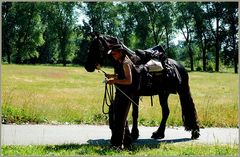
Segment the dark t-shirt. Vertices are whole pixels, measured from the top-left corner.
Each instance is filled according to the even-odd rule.
[[[131,72],[132,70],[132,64],[131,60],[127,57],[125,57],[122,63],[117,62],[114,68],[115,72],[117,75],[117,79],[123,79],[127,78],[125,76],[123,65],[124,64],[128,64],[130,67]],[[120,89],[125,90],[130,90],[131,86],[132,85],[124,85],[116,84],[116,87],[117,85]]]

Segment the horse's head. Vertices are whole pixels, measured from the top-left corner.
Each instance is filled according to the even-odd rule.
[[[89,72],[93,72],[97,67],[102,65],[104,60],[106,56],[108,51],[112,48],[112,46],[119,43],[119,40],[116,38],[109,36],[100,35],[96,33],[91,33],[92,39],[89,50],[86,63],[85,64],[85,69]]]

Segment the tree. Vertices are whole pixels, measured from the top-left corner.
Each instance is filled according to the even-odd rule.
[[[169,2],[164,2],[166,3],[163,3],[161,10],[160,8],[161,17],[161,21],[163,24],[165,30],[166,46],[167,44],[166,49],[166,50],[168,54],[169,58],[170,56],[173,52],[171,52],[170,46],[171,36],[174,30],[173,25],[173,19],[174,21],[173,16],[171,11],[173,8],[173,4]]]
[[[157,45],[158,45],[161,38],[163,34],[163,24],[162,24],[160,16],[162,14],[159,14],[159,10],[161,9],[161,5],[162,3],[147,2],[143,2],[143,5],[149,18],[149,22],[150,28],[149,28],[152,34],[154,40],[154,44]]]
[[[43,37],[45,41],[45,43],[41,46],[39,48],[39,55],[38,62],[41,63],[57,63],[58,61],[59,51],[59,47],[58,34],[56,30],[55,19],[56,15],[57,17],[58,12],[55,6],[57,4],[53,3],[44,3],[40,3],[40,10],[42,21],[42,22],[46,27],[44,34],[43,32]]]
[[[153,36],[154,42],[155,45],[162,44],[166,45],[166,50],[167,54],[170,54],[170,45],[171,35],[173,32],[173,27],[172,22],[173,24],[173,19],[171,11],[173,6],[172,7],[172,3],[168,2],[160,2],[162,3],[155,2],[151,2],[153,3],[145,2],[147,3],[143,3],[148,14],[149,19],[150,23],[149,22],[150,27],[150,31],[153,33],[151,35]]]
[[[91,32],[91,28],[88,23],[87,24],[84,20],[83,22],[83,26],[79,26],[76,30],[78,38],[76,42],[76,43],[79,48],[76,53],[76,55],[74,59],[74,63],[80,64],[81,65],[85,64],[87,57],[87,55],[86,55],[88,51],[90,39],[89,38],[89,34],[87,33]]]
[[[169,57],[177,57],[184,61],[189,61],[192,72],[194,69],[194,64],[201,60],[203,65],[203,70],[206,71],[210,65],[210,61],[215,61],[215,71],[219,71],[219,64],[234,66],[235,72],[237,72],[238,62],[238,3],[228,2],[76,2],[56,2],[52,3],[44,2],[31,3],[17,2],[4,2],[2,5],[2,33],[3,45],[2,60],[11,63],[62,63],[65,67],[67,63],[77,63],[84,64],[89,44],[88,33],[93,31],[118,37],[129,47],[133,49],[145,49],[157,44],[161,44],[166,47],[166,51]],[[186,40],[175,47],[170,43],[174,32],[181,32]],[[78,25],[76,10],[80,9],[88,19],[82,25]]]
[[[192,42],[193,30],[193,21],[192,16],[189,12],[192,8],[191,3],[183,2],[177,2],[179,3],[175,3],[175,6],[172,11],[175,17],[176,17],[176,21],[175,25],[177,29],[180,29],[185,39],[187,48],[188,48],[188,54],[190,59],[190,63],[191,71],[194,71],[194,64],[193,51],[191,46]]]
[[[13,53],[13,49],[12,44],[14,42],[15,36],[14,30],[15,22],[15,12],[13,12],[13,10],[12,3],[7,2],[3,3],[2,4],[2,34],[3,32],[2,39],[3,48],[2,46],[3,53],[2,56],[5,57],[6,55],[7,59],[6,59],[9,64],[11,63],[11,57]]]
[[[79,30],[81,31],[82,35],[81,39],[77,42],[80,48],[78,52],[77,53],[77,58],[76,58],[81,64],[85,63],[86,58],[86,54],[88,50],[89,45],[89,33],[92,32],[97,32],[101,34],[106,34],[110,35],[117,36],[119,37],[120,33],[119,32],[120,26],[121,28],[119,21],[117,20],[119,17],[117,13],[117,6],[110,2],[87,2],[85,3],[81,3],[79,6],[80,10],[87,16],[89,20],[88,21],[83,21],[83,25],[82,26],[81,25]]]
[[[117,14],[115,20],[116,18],[116,27],[117,35],[119,32],[119,35],[122,39],[125,45],[128,46],[133,46],[131,45],[135,43],[132,41],[131,41],[135,27],[135,23],[134,25],[135,20],[133,15],[129,13],[130,9],[129,11],[128,3],[119,3],[115,5],[116,11],[117,13],[121,13],[122,14]]]
[[[128,11],[133,21],[134,26],[133,27],[133,32],[135,36],[135,45],[133,45],[134,48],[141,49],[145,49],[147,46],[148,48],[148,44],[150,41],[148,40],[149,34],[149,23],[148,14],[146,14],[146,9],[145,11],[144,7],[141,2],[131,2],[127,4],[128,8]]]
[[[77,49],[75,41],[76,39],[76,35],[75,31],[76,27],[76,15],[72,12],[74,12],[74,8],[76,4],[71,2],[69,3],[64,2],[60,2],[58,3],[40,3],[41,9],[41,15],[43,23],[46,25],[46,31],[44,32],[45,44],[40,47],[39,49],[41,53],[40,52],[39,61],[41,63],[61,63],[65,66],[73,60],[76,50]]]
[[[225,18],[223,18],[223,22],[226,26],[225,29],[227,29],[228,28],[225,40],[225,45],[224,47],[225,51],[229,52],[230,55],[228,55],[229,57],[229,62],[231,62],[232,61],[234,65],[234,72],[237,73],[238,71],[238,40],[237,36],[238,28],[238,3],[236,2],[228,2],[224,3],[223,3],[225,10]],[[228,62],[228,57],[224,57],[223,60]]]
[[[109,34],[114,34],[116,31],[116,26],[115,28],[116,21],[114,18],[117,16],[116,11],[113,4],[109,2],[86,2],[88,3],[83,3],[81,8],[85,14],[89,18],[89,22],[87,23],[83,23],[89,25],[90,29],[91,27],[91,32],[98,32],[104,34],[104,33]],[[89,31],[88,33],[90,33]]]
[[[55,25],[56,31],[58,36],[60,52],[59,57],[60,62],[64,64],[62,65],[66,66],[67,63],[71,61],[75,52],[76,46],[75,48],[74,34],[74,29],[75,19],[73,15],[73,9],[75,5],[75,3],[71,2],[65,3],[67,2],[60,2],[55,5],[56,9],[58,14],[55,17],[54,23]]]
[[[193,16],[194,21],[195,35],[200,47],[202,51],[202,57],[203,71],[206,71],[207,58],[206,55],[208,44],[208,33],[209,33],[207,28],[206,19],[206,14],[202,8],[202,3],[196,2],[194,3],[192,3],[192,10],[190,10],[190,12]]]
[[[223,9],[223,3],[219,2],[209,2],[204,4],[206,4],[207,13],[207,17],[208,25],[211,31],[211,35],[214,41],[215,53],[215,71],[219,72],[219,60],[221,47],[222,41],[223,39],[220,37],[224,37],[220,34],[223,32],[224,27],[222,22],[223,18],[224,17],[222,13],[224,12]]]
[[[11,61],[11,56],[15,57],[14,58],[16,63],[23,63],[28,62],[32,59],[39,56],[39,52],[37,51],[37,47],[42,45],[44,42],[43,38],[44,26],[41,21],[41,17],[39,12],[37,3],[21,3],[11,2],[7,2],[3,5],[5,6],[4,10],[3,19],[3,29],[5,33],[3,34],[4,44],[3,46],[4,54],[7,54],[9,64]]]

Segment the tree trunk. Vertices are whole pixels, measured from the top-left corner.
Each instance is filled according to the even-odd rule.
[[[238,50],[235,50],[234,61],[234,72],[237,73],[238,73]]]
[[[233,60],[234,64],[234,72],[237,73],[238,73],[238,49],[236,43],[237,42],[235,36],[235,31],[237,34],[237,27],[236,29],[234,20],[232,20],[231,25],[230,27],[232,31],[231,35],[233,40],[232,39],[233,44],[232,42],[233,48],[233,50],[232,50],[234,54]],[[233,19],[234,19],[234,17],[230,18]]]
[[[206,47],[203,47],[202,51],[203,49],[203,57],[202,55],[203,63],[203,71],[206,71]]]
[[[170,52],[169,45],[169,34],[168,29],[165,25],[166,33],[166,37],[167,51],[168,55],[170,53],[169,50]]]
[[[216,39],[215,48],[216,52],[215,57],[215,71],[218,72],[219,72],[219,20],[217,17],[216,26]]]
[[[8,52],[7,57],[8,64],[11,64],[11,54],[9,53]]]
[[[11,54],[12,50],[11,52],[12,48],[11,50],[11,45],[7,43],[6,42],[5,49],[7,57],[7,60],[8,64],[11,64]]]
[[[238,73],[238,50],[236,47],[235,39],[236,41],[234,34],[232,35],[233,37],[233,46],[234,60],[234,72],[237,73]]]
[[[206,71],[206,41],[204,33],[202,33],[202,34],[204,38],[203,40],[201,36],[200,38],[202,51],[202,59],[203,67],[203,71]]]
[[[190,63],[191,71],[194,71],[194,63],[193,56],[193,52],[189,44],[189,51]]]
[[[216,51],[215,54],[215,71],[218,72],[219,72],[219,53],[220,49],[219,45],[220,47],[219,34],[219,24],[220,18],[219,20],[220,16],[221,12],[220,14],[221,9],[220,11],[221,8],[219,3],[217,1],[215,8],[216,6],[215,10],[216,8],[216,34],[215,38],[216,36],[215,51]]]
[[[152,20],[151,20],[151,24],[152,24],[152,32],[153,32],[154,42],[155,42],[155,45],[158,45],[158,34],[156,33],[156,31],[155,31],[155,26],[154,26],[154,23],[152,22]],[[151,18],[150,18],[151,19]]]

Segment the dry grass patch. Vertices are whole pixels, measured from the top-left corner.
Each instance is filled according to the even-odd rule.
[[[2,115],[4,123],[24,123],[28,122],[35,123],[51,123],[52,121],[73,123],[102,124],[106,123],[106,116],[101,113],[101,109],[104,90],[104,85],[102,82],[104,78],[103,74],[98,72],[89,73],[82,67],[64,67],[48,66],[2,65]],[[202,126],[211,127],[237,127],[238,121],[238,75],[230,73],[215,73],[189,72],[191,92],[196,106],[199,119]],[[159,125],[161,118],[161,108],[158,100],[158,96],[154,96],[154,106],[151,105],[149,97],[143,97],[140,106],[139,121],[140,125],[155,126]],[[169,99],[170,115],[166,125],[177,126],[182,125],[181,114],[181,108],[178,95],[170,95]],[[113,69],[104,68],[105,72],[112,73]],[[129,117],[131,122],[131,113]]]

